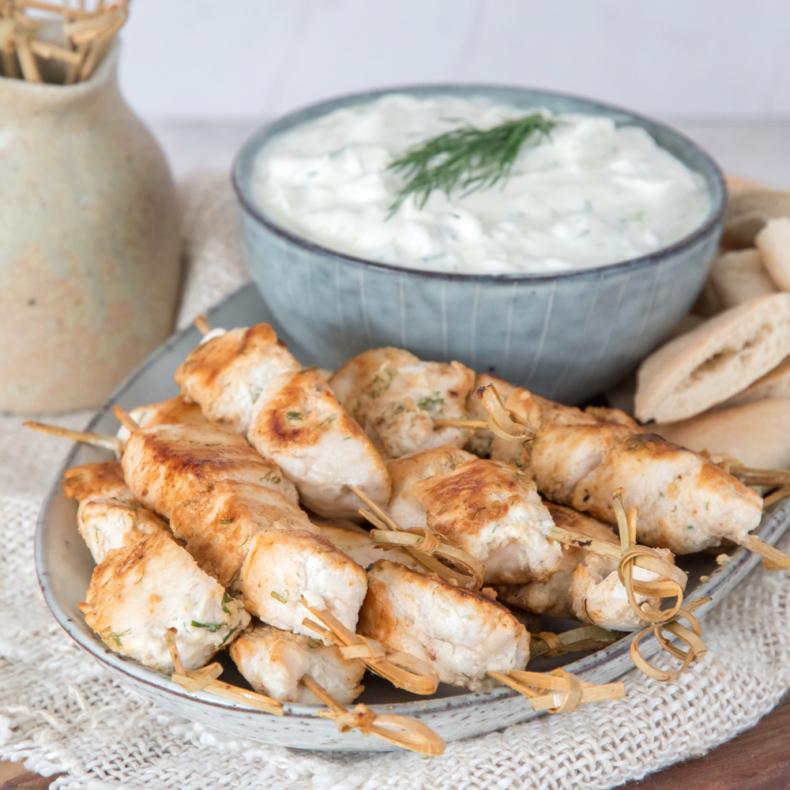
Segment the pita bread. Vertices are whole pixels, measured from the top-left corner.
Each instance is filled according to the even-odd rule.
[[[764,400],[777,400],[790,399],[790,357],[786,357],[781,364],[767,374],[756,381],[744,390],[721,404],[719,408],[728,408]]]
[[[638,371],[634,413],[640,421],[674,422],[692,417],[733,396],[776,367],[790,352],[790,294],[778,293],[760,297],[723,312],[689,332],[667,343],[644,360]]]
[[[679,423],[655,426],[655,431],[664,438],[696,452],[707,451],[713,454],[727,454],[737,459],[746,466],[765,469],[790,469],[790,400],[765,400],[712,413],[707,413]]]
[[[775,293],[779,290],[765,268],[759,250],[752,248],[743,250],[726,252],[715,259],[711,267],[709,278],[719,298],[723,310],[736,306],[759,296]]]
[[[754,246],[756,236],[771,218],[790,217],[790,193],[778,190],[756,188],[754,189],[738,189],[730,193],[722,241],[722,245],[728,249],[740,249]]]
[[[768,273],[781,291],[790,291],[790,218],[786,217],[770,219],[756,237],[756,244]]]

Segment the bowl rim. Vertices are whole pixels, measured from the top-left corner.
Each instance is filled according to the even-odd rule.
[[[515,282],[539,282],[580,279],[592,276],[644,268],[658,263],[668,256],[680,254],[713,232],[724,219],[728,201],[728,191],[723,171],[713,157],[693,140],[670,125],[616,105],[565,92],[493,83],[427,83],[391,87],[367,91],[346,93],[336,97],[307,105],[267,122],[248,138],[236,155],[231,168],[231,181],[238,200],[244,211],[273,234],[306,251],[358,268],[366,268],[395,275],[460,282],[466,281],[508,284]],[[417,96],[445,92],[452,94],[479,91],[482,96],[491,91],[504,91],[516,94],[520,92],[581,102],[599,114],[611,117],[622,115],[649,132],[646,127],[657,127],[691,149],[710,169],[710,180],[703,174],[711,201],[711,207],[705,220],[692,231],[675,242],[645,255],[610,264],[548,273],[460,273],[431,271],[378,262],[331,249],[287,229],[267,216],[248,192],[249,171],[243,166],[274,136],[338,109],[371,102],[390,94],[404,93]],[[300,118],[306,113],[312,113],[309,119]],[[718,204],[714,200],[716,191],[719,195]]]

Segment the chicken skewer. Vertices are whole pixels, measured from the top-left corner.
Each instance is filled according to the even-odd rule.
[[[343,571],[354,579],[350,587],[347,582],[340,593],[333,598],[341,607],[338,614],[355,628],[357,612],[365,595],[366,581],[364,571],[329,543],[316,535],[317,529],[312,527],[298,508],[290,506],[291,529],[272,529],[253,536],[243,564],[240,584],[249,607],[254,614],[263,615],[278,625],[299,631],[304,615],[300,611],[300,601],[304,593],[315,606],[324,606],[328,602],[312,591],[311,584],[325,585],[321,588],[325,593],[327,582],[327,568],[340,566]],[[223,519],[220,514],[223,504],[228,505],[227,495],[247,494],[247,500],[243,507],[256,504],[249,500],[250,491],[238,491],[245,486],[221,478],[217,482],[203,475],[200,488],[193,488],[193,499],[181,500],[180,504],[200,502],[201,497],[213,496],[214,525],[223,521],[233,522],[235,518]],[[405,672],[390,663],[387,658],[380,657],[377,663],[383,667],[380,673],[411,691],[422,694],[435,692],[435,681],[419,676],[419,669]],[[164,503],[172,507],[175,526],[183,535],[187,518],[182,519],[173,495],[169,496],[165,486],[162,493]],[[117,414],[126,424],[131,433],[130,442],[141,432],[123,410],[116,408]],[[199,466],[205,469],[212,455],[201,449],[206,458]],[[269,527],[283,526],[283,517],[272,523],[269,511]],[[280,496],[278,506],[287,510],[291,504]],[[203,562],[210,566],[210,558],[205,552],[198,554]],[[199,509],[211,511],[212,507],[204,501]],[[292,583],[296,560],[296,578],[303,586]],[[276,618],[271,613],[271,606],[280,609]],[[166,460],[168,456],[159,449],[158,458]],[[303,543],[312,551],[309,557],[305,555]],[[289,618],[284,622],[279,618],[286,612]],[[279,497],[271,491],[267,496],[271,499]],[[247,529],[255,530],[254,524],[246,523]],[[271,585],[278,587],[266,594]],[[299,572],[300,562],[304,562],[303,570]],[[248,516],[255,520],[248,507]],[[286,578],[286,584],[277,583]],[[220,562],[220,558],[215,554],[214,559]],[[206,531],[212,530],[209,523]],[[404,662],[408,657],[399,658]]]
[[[761,522],[763,505],[762,498],[735,478],[697,454],[672,444],[635,426],[631,419],[615,410],[606,410],[601,414],[587,413],[547,401],[523,389],[515,389],[508,399],[507,408],[515,418],[535,430],[535,438],[523,447],[539,490],[547,498],[591,515],[608,523],[616,523],[612,495],[618,486],[623,486],[626,509],[637,508],[640,514],[638,539],[645,545],[671,549],[675,554],[692,553],[719,545],[724,538],[740,544],[782,567],[790,567],[790,558],[750,534]],[[499,445],[499,452],[510,455],[519,442]],[[495,440],[492,453],[497,451]]]
[[[416,573],[403,566],[383,560],[375,563],[369,571],[369,591],[360,617],[360,631],[391,647],[404,649],[433,664],[442,681],[473,690],[481,690],[503,682],[530,697],[540,697],[530,702],[536,710],[558,707],[555,696],[525,691],[524,679],[537,679],[541,688],[552,688],[552,680],[536,673],[522,674],[529,658],[530,635],[507,609],[481,594],[464,591],[443,582],[432,575]],[[625,694],[624,685],[620,683],[597,687],[587,686],[586,694],[575,694],[567,707],[559,705],[562,710],[571,710],[580,702],[619,698]]]
[[[199,403],[205,416],[247,436],[250,443],[262,455],[275,461],[296,485],[305,504],[319,515],[330,517],[354,517],[357,500],[348,490],[347,484],[357,485],[377,502],[386,503],[390,493],[390,484],[385,465],[371,442],[339,402],[328,383],[315,368],[304,369],[289,353],[268,324],[263,324],[247,329],[215,330],[190,354],[174,376],[187,399]]]
[[[168,512],[175,535],[185,539],[205,568],[242,593],[247,610],[278,628],[304,633],[301,623],[305,615],[299,602],[303,595],[320,607],[328,607],[353,630],[367,588],[364,570],[321,537],[302,511],[280,492],[284,481],[272,471],[273,463],[263,460],[241,437],[215,424],[158,427],[141,430],[119,406],[114,412],[130,432],[121,462],[127,479],[139,497],[147,497],[160,512]],[[182,481],[181,469],[188,464],[198,470],[199,486]],[[260,466],[267,470],[262,486]]]
[[[65,486],[67,493],[77,498],[82,497],[83,502],[90,504],[97,494],[112,495],[113,500],[127,507],[135,506],[137,515],[148,513],[136,504],[131,491],[126,487],[121,474],[120,465],[115,461],[96,464],[90,464],[70,470],[66,474]],[[276,523],[282,528],[288,528],[282,523],[290,518],[296,521],[295,527],[305,526],[297,519],[302,518],[307,526],[312,528],[304,515],[298,509],[276,492],[247,484],[236,484],[237,487],[246,485],[250,490],[243,492],[247,494],[246,500],[239,496],[238,490],[229,492],[220,490],[220,499],[219,516],[230,516],[230,519],[219,519],[220,523],[227,521],[236,521],[239,515],[243,515],[254,494],[264,494],[268,499],[264,504],[269,506],[263,508],[270,519],[277,519]],[[364,670],[364,665],[361,661],[347,662],[341,656],[337,656],[334,662],[330,662],[322,676],[331,679],[333,673],[342,675],[341,669],[348,671],[351,666],[356,670],[356,681],[358,682]],[[111,645],[117,649],[123,648],[123,640],[129,640],[132,629],[108,626],[110,630],[102,634],[108,637]],[[309,651],[311,657],[321,657],[325,660],[317,664],[314,660],[308,668],[314,672],[319,669],[322,663],[326,664],[326,651],[336,651],[336,648],[313,649]],[[91,522],[88,537],[92,536],[93,530],[103,533],[107,531],[105,526],[100,523],[103,515],[107,521],[106,513],[99,513]],[[139,531],[131,527],[124,535],[125,541],[139,544],[145,536]],[[94,608],[93,600],[96,596],[89,591],[88,597],[90,603],[82,607],[91,616]],[[208,628],[207,631],[196,633],[205,635],[218,630],[217,623],[198,623]],[[165,524],[149,513],[150,518],[155,520],[157,532],[167,529]],[[291,645],[298,644],[299,636],[279,631],[280,636],[291,637]],[[135,582],[135,586],[142,583],[146,575],[151,575],[147,566],[142,571],[139,579]],[[249,528],[251,519],[248,517],[243,524],[238,524],[236,532]],[[146,551],[146,546],[138,547],[134,550],[141,555],[151,555],[153,550]],[[222,604],[223,610],[231,603],[231,599],[223,595]],[[174,512],[173,524],[177,524],[180,514],[178,508]],[[232,484],[220,482],[216,485],[218,489]],[[225,684],[219,684],[218,688],[232,688]],[[305,642],[315,642],[305,637],[300,637]],[[115,571],[113,579],[117,581],[119,574]],[[134,658],[142,658],[138,653],[133,653]],[[174,628],[173,633],[172,640],[178,634]],[[178,554],[183,555],[183,550],[178,549]],[[264,631],[276,631],[270,627]],[[152,663],[143,657],[144,663]],[[203,555],[197,552],[198,560]],[[241,640],[249,641],[244,635]],[[289,658],[293,658],[293,651],[291,651]],[[112,567],[117,569],[117,562]],[[202,620],[209,619],[202,615]],[[248,677],[250,673],[242,673]],[[173,549],[169,544],[166,548]],[[362,690],[359,686],[357,693]],[[194,627],[196,620],[192,620]],[[161,665],[155,668],[162,669]],[[219,573],[214,575],[223,576]],[[212,686],[212,690],[217,690]]]
[[[513,606],[559,618],[574,618],[589,624],[616,631],[634,631],[644,627],[644,620],[630,604],[627,591],[618,576],[618,560],[574,547],[564,549],[560,568],[548,581],[495,587],[499,600]],[[603,523],[572,510],[546,501],[546,505],[556,525],[570,531],[616,545],[618,540],[611,528]],[[639,581],[653,581],[658,575],[639,568],[634,570],[634,578]],[[636,595],[637,605],[648,599],[651,606],[658,607],[659,598]],[[668,562],[672,562],[671,553],[666,550],[658,550]]]
[[[563,558],[558,544],[573,545],[622,562],[625,548],[555,525],[546,507],[535,508],[534,503],[540,503],[529,480],[516,469],[500,462],[481,460],[454,448],[437,448],[392,461],[389,465],[395,493],[389,507],[391,513],[397,512],[410,528],[444,526],[445,531],[466,532],[466,537],[484,544],[467,546],[481,557],[485,551],[486,582],[497,584],[547,583],[559,566]],[[671,563],[671,558],[641,546],[638,555],[627,562],[640,568],[640,593],[662,597],[675,597],[685,589],[686,576]],[[597,594],[601,599],[616,592],[622,597],[625,591],[612,578]],[[527,520],[533,512],[545,515],[537,530],[524,522],[524,503],[528,505]],[[661,575],[669,582],[653,581],[646,587],[647,579],[654,580]],[[374,530],[372,537],[378,541],[380,537]],[[546,560],[545,545],[551,553]],[[588,588],[597,586],[594,578]],[[614,615],[604,609],[602,615]]]
[[[231,646],[231,656],[244,676],[256,690],[269,693],[279,700],[304,703],[324,703],[330,710],[318,712],[318,717],[335,719],[341,733],[356,727],[366,734],[373,734],[401,747],[431,755],[443,753],[444,743],[438,735],[424,725],[403,716],[376,715],[365,705],[357,705],[351,713],[343,705],[351,703],[364,689],[359,683],[366,668],[360,659],[345,659],[337,646],[326,647],[320,641],[278,630],[269,626],[256,626],[244,634]]]

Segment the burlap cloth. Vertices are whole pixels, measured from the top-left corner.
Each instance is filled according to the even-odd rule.
[[[169,713],[117,683],[65,635],[46,609],[36,583],[33,561],[34,524],[43,492],[68,445],[19,429],[20,416],[0,417],[0,611],[0,760],[24,760],[27,768],[45,775],[66,772],[55,786],[73,788],[139,787],[190,790],[217,787],[362,790],[417,788],[452,790],[581,789],[602,790],[704,752],[752,726],[777,703],[790,685],[788,581],[785,574],[757,570],[705,619],[704,633],[709,649],[707,657],[687,671],[677,683],[661,684],[634,671],[625,676],[628,696],[619,702],[588,705],[569,715],[548,716],[480,738],[448,744],[444,756],[428,759],[409,753],[340,755],[276,748],[232,738]],[[225,175],[202,174],[182,182],[184,245],[187,271],[180,326],[238,286],[247,277],[233,198]],[[87,413],[57,418],[76,426],[86,423]],[[790,536],[780,546],[790,548]]]

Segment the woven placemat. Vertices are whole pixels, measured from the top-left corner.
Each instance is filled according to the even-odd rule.
[[[603,790],[704,752],[750,727],[779,701],[790,685],[787,575],[758,569],[704,620],[704,636],[710,652],[675,683],[661,684],[633,671],[624,678],[629,695],[621,701],[586,706],[569,715],[543,717],[493,734],[448,745],[444,756],[427,759],[407,752],[380,755],[319,753],[275,748],[231,737],[173,715],[119,684],[66,636],[49,613],[38,590],[33,563],[33,529],[43,491],[68,447],[56,444],[43,456],[19,427],[19,417],[5,416],[0,419],[3,460],[0,466],[0,605],[0,760],[24,760],[28,769],[47,775],[66,772],[55,784],[67,788],[145,787],[200,790],[218,787],[362,790],[393,788],[436,790]],[[179,324],[186,323],[247,278],[234,201],[226,176],[194,175],[182,185],[187,257],[190,266]],[[85,415],[69,415],[72,422],[84,421]],[[778,545],[790,549],[790,535]]]

